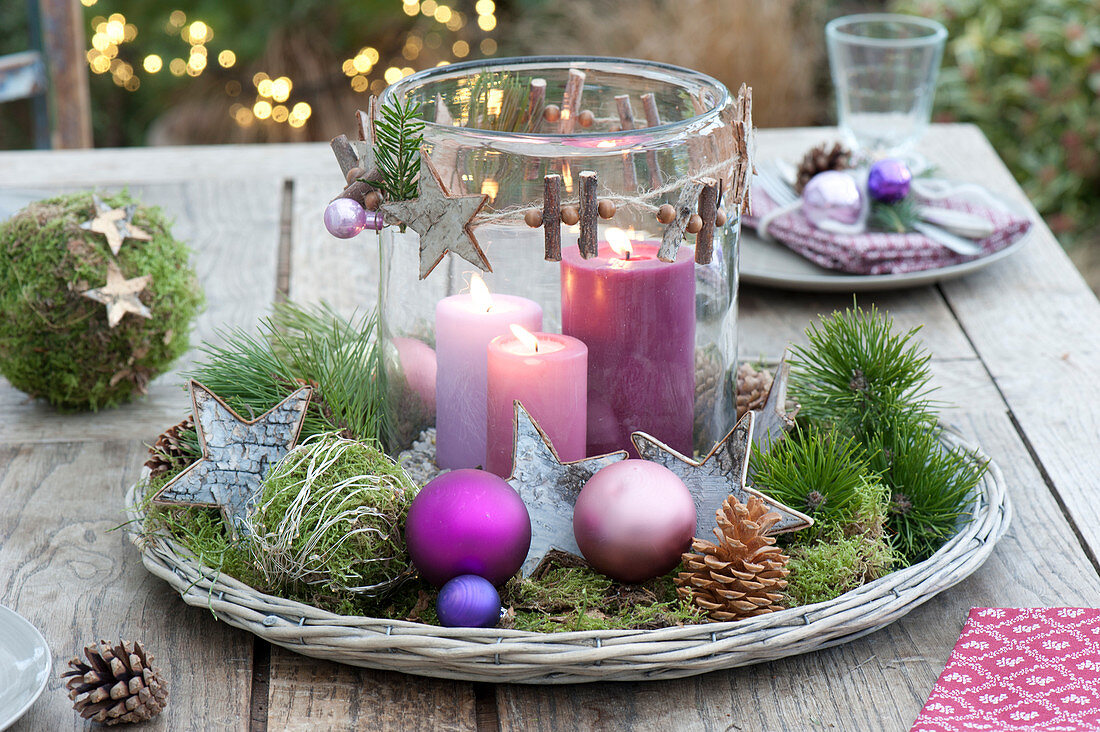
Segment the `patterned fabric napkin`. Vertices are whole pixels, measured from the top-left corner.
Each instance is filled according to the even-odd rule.
[[[960,255],[919,233],[897,233],[869,232],[857,235],[835,234],[818,229],[798,210],[776,217],[768,226],[768,234],[804,257],[824,268],[859,274],[894,274],[934,269],[970,261],[980,257]],[[1030,229],[1030,221],[1023,217],[963,200],[930,201],[925,205],[963,211],[988,219],[994,225],[994,233],[979,242],[985,256],[1005,248],[1023,236]],[[752,211],[743,221],[755,229],[761,218],[776,208],[776,204],[761,190],[757,189],[752,192]]]
[[[947,732],[979,730],[1010,732],[1017,730],[1037,730],[1068,732],[1100,730],[1100,609],[1063,608],[973,608],[945,669],[910,732]]]

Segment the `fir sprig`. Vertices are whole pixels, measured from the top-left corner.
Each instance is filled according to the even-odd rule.
[[[868,310],[854,307],[825,318],[807,330],[808,347],[792,347],[790,390],[792,397],[802,405],[802,414],[805,418],[837,426],[847,433],[862,439],[877,432],[884,422],[898,414],[931,424],[935,422],[934,406],[930,399],[929,355],[915,339],[919,327],[900,334],[894,331],[892,318],[880,313],[874,305]]]
[[[961,448],[948,449],[940,442],[938,430],[929,429],[928,425],[902,416],[892,420],[872,441],[870,464],[881,476],[890,493],[887,517],[894,544],[908,565],[929,558],[957,529],[960,517],[965,515],[974,490],[987,468],[987,463],[979,461],[970,453]]]
[[[871,205],[868,222],[869,226],[874,229],[891,233],[905,233],[914,230],[914,224],[920,220],[920,205],[909,196],[896,202],[890,203],[875,200]]]
[[[382,177],[377,186],[389,202],[414,199],[418,193],[417,181],[420,164],[420,148],[423,143],[424,122],[420,117],[421,105],[419,101],[410,100],[396,100],[380,108],[374,127],[376,141],[374,147],[375,163]]]

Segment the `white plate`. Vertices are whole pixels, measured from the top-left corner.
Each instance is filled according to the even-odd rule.
[[[830,270],[818,266],[780,243],[760,239],[752,229],[743,228],[741,240],[740,279],[742,283],[792,290],[808,291],[849,292],[911,288],[959,277],[981,269],[1018,251],[1030,237],[1031,230],[1009,246],[997,252],[971,261],[936,269],[901,274],[859,275]]]
[[[41,633],[29,622],[21,616],[8,608],[0,605],[0,730],[6,729],[25,713],[42,692],[48,680],[52,665],[50,651]]]

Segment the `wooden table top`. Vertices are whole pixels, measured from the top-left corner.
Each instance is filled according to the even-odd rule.
[[[189,409],[176,372],[154,381],[147,399],[100,414],[60,414],[0,382],[0,573],[0,601],[25,616],[43,632],[54,656],[55,677],[15,730],[83,728],[56,675],[84,644],[100,638],[138,638],[152,650],[169,677],[170,706],[149,728],[262,730],[267,729],[644,729],[711,730],[908,729],[945,664],[971,606],[1100,606],[1100,502],[1095,498],[1100,482],[1100,305],[978,129],[967,125],[937,125],[928,133],[922,150],[948,177],[977,181],[1025,207],[1038,223],[1022,251],[970,277],[934,286],[859,296],[860,304],[878,303],[904,328],[922,324],[941,399],[957,406],[943,415],[986,450],[1003,469],[1017,517],[987,563],[967,579],[878,633],[835,648],[773,662],[674,681],[545,687],[474,684],[352,668],[299,656],[216,621],[209,611],[186,606],[168,586],[147,573],[121,531],[123,491],[137,478],[149,442]],[[323,229],[320,212],[340,185],[339,171],[325,144],[0,153],[0,188],[51,192],[85,187],[128,188],[146,203],[161,205],[175,221],[175,235],[189,243],[209,302],[191,342],[213,338],[220,327],[252,327],[279,296],[305,302],[325,298],[344,310],[372,304],[376,290],[374,237],[335,242]],[[742,358],[776,358],[817,316],[852,304],[851,294],[801,294],[741,287],[739,337]],[[836,137],[830,129],[759,131],[758,155],[795,157],[814,143]],[[193,363],[194,351],[176,369]]]

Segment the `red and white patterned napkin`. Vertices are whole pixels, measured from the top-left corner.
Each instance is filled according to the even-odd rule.
[[[1000,210],[983,206],[964,200],[947,199],[927,202],[928,206],[959,210],[986,218],[993,224],[994,234],[978,242],[983,253],[977,256],[960,255],[919,233],[899,233],[869,232],[857,235],[835,234],[818,229],[798,210],[777,217],[768,224],[768,234],[819,266],[856,274],[895,274],[940,268],[973,260],[1005,248],[1023,236],[1031,228],[1029,219]],[[755,228],[761,219],[776,208],[776,204],[761,190],[755,188],[752,193],[752,212],[743,219],[745,224]]]
[[[945,668],[910,732],[948,732],[1038,730],[1057,732],[1100,731],[1100,609],[1065,608],[973,608]]]

